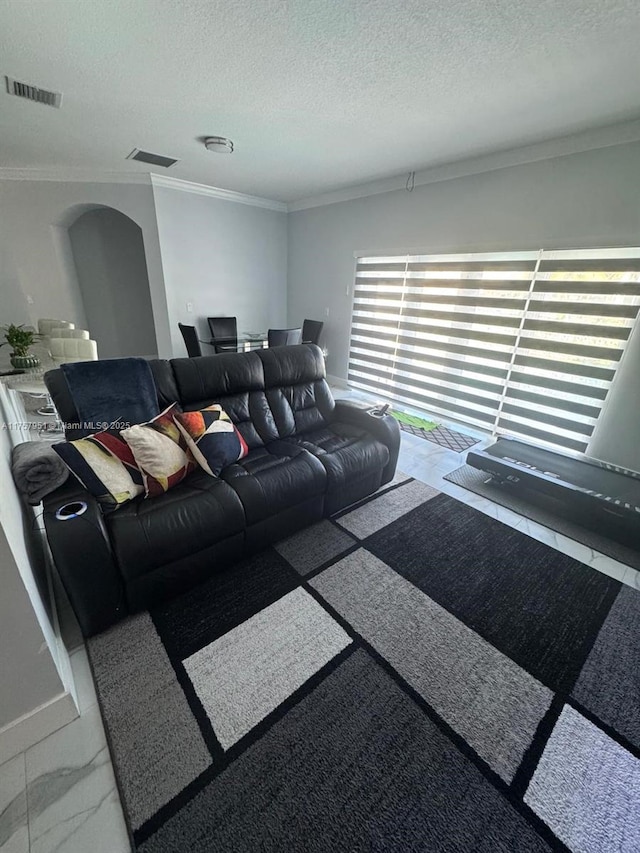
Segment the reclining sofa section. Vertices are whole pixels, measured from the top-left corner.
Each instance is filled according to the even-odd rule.
[[[217,479],[199,469],[161,497],[134,500],[108,515],[74,477],[44,500],[45,526],[54,560],[85,637],[98,633],[123,617],[186,589],[245,556],[368,495],[394,477],[400,441],[398,424],[392,417],[372,418],[364,406],[348,401],[335,401],[326,382],[323,355],[314,344],[267,349],[246,353],[150,361],[161,410],[176,400],[185,411],[201,409],[215,402],[223,405],[249,447],[248,455],[225,469]],[[56,369],[44,377],[61,419],[72,426],[80,421],[62,372]],[[61,506],[80,500],[88,505],[84,514],[64,521],[55,516]],[[70,427],[65,434],[70,441],[89,433]]]

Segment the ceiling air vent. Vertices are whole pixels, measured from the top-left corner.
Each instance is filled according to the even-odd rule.
[[[126,159],[130,159],[150,164],[156,166],[161,166],[165,168],[168,168],[178,162],[177,159],[155,154],[135,148]]]
[[[8,93],[25,99],[56,108],[61,107],[62,93],[51,91],[22,82],[6,76],[6,84]]]

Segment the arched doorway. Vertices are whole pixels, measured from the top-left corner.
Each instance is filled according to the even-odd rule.
[[[69,242],[91,337],[97,341],[99,358],[108,358],[128,356],[154,356],[157,352],[156,338],[142,230],[132,219],[119,211],[109,207],[97,207],[81,213],[68,227]]]

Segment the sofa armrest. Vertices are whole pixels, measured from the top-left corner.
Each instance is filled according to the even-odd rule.
[[[341,399],[335,401],[335,407],[332,414],[332,420],[350,424],[363,429],[370,433],[389,449],[389,461],[383,472],[382,484],[389,482],[395,474],[400,445],[400,430],[397,420],[390,415],[385,415],[381,417],[373,417],[368,413],[375,407],[371,404]]]
[[[43,499],[45,530],[55,565],[85,637],[100,632],[124,617],[127,611],[122,579],[113,557],[100,506],[95,498],[72,476],[60,487]]]

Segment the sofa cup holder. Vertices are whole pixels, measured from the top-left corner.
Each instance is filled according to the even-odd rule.
[[[78,517],[84,514],[88,508],[88,504],[84,501],[71,501],[63,505],[56,510],[55,516],[57,520],[62,521],[70,520]]]

